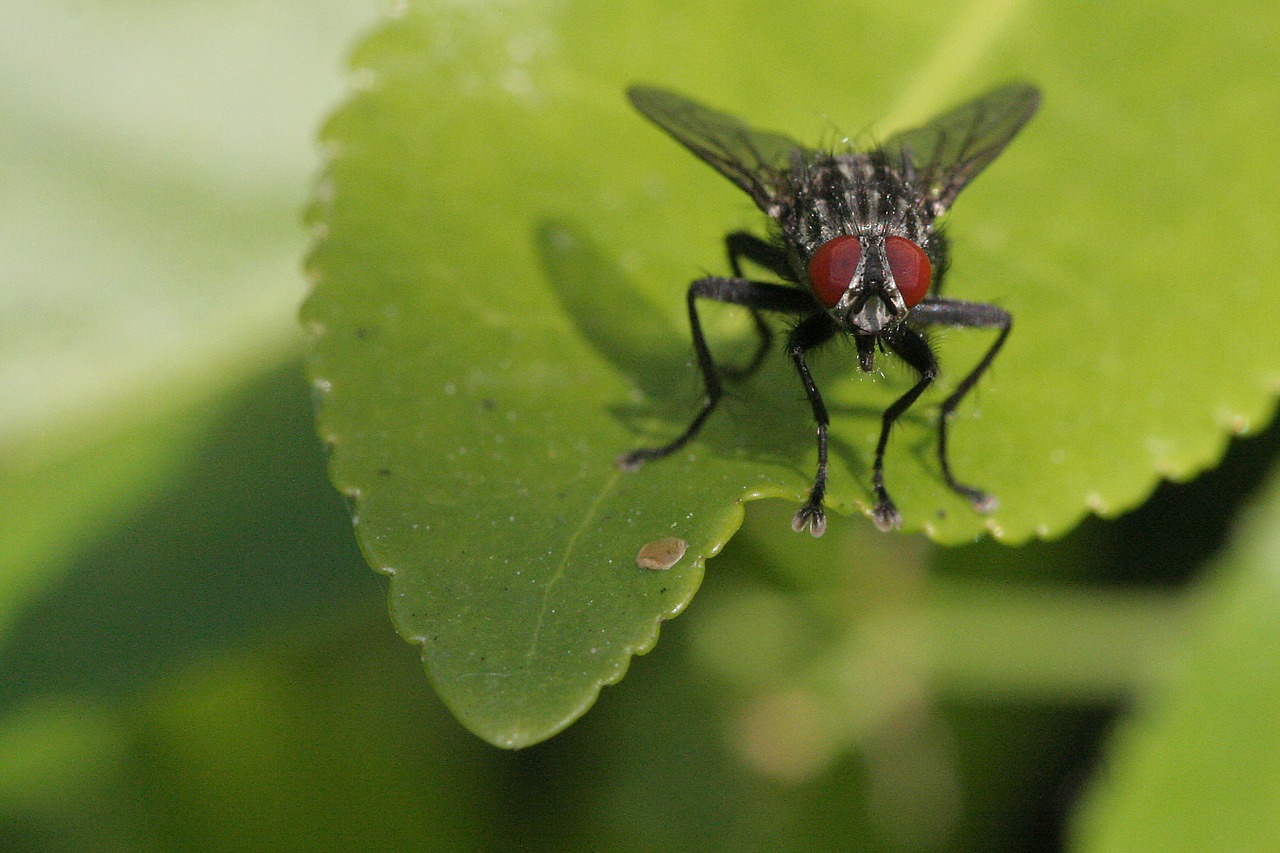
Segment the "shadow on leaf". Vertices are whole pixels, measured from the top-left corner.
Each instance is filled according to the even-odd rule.
[[[664,313],[631,284],[629,277],[580,227],[566,220],[548,219],[538,224],[534,240],[548,282],[566,314],[576,323],[584,338],[604,358],[615,366],[650,398],[658,401],[670,396],[670,389],[687,384],[689,347]]]
[[[643,392],[643,400],[611,405],[612,413],[636,432],[646,432],[655,419],[665,425],[655,440],[669,440],[694,413],[701,388],[687,330],[676,329],[667,315],[632,284],[630,277],[582,227],[566,219],[543,220],[535,231],[535,244],[549,283],[561,306],[596,352],[620,370]],[[740,458],[746,455],[792,468],[803,481],[809,480],[815,441],[812,414],[792,366],[776,347],[756,374],[748,379],[727,381],[722,403],[696,441],[720,458]],[[855,445],[835,432],[831,436],[832,452],[844,458],[862,481],[870,468]],[[815,368],[831,383],[841,382],[840,347],[831,347],[822,355],[814,354]],[[754,345],[751,335],[711,344],[718,351],[729,349],[725,362],[742,361]],[[878,420],[882,411],[876,406],[854,406],[833,402],[828,405],[837,417]],[[849,370],[855,370],[852,352],[848,353]],[[715,313],[703,316],[714,327]]]

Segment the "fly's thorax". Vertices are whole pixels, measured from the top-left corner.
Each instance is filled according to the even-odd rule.
[[[775,218],[786,241],[794,246],[803,257],[809,258],[825,243],[840,235],[900,235],[923,246],[932,227],[933,217],[924,188],[916,182],[914,174],[902,174],[880,152],[832,154],[814,151],[810,158],[795,163],[776,205],[768,213]]]

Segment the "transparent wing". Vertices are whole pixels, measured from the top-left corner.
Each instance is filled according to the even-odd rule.
[[[735,117],[711,109],[670,91],[635,85],[627,90],[628,97],[637,110],[750,195],[762,209],[767,209],[784,185],[786,176],[790,170],[793,151],[805,149],[798,143],[782,134],[754,130]]]
[[[924,185],[935,215],[940,215],[948,209],[959,192],[993,161],[1035,112],[1040,102],[1039,90],[1027,84],[1015,83],[997,88],[934,119],[922,127],[895,135],[881,145],[881,151],[900,166],[913,168],[919,181]]]

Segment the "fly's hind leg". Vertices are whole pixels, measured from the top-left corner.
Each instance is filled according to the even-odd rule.
[[[791,278],[786,253],[778,247],[746,231],[736,231],[726,236],[725,243],[729,261],[735,278],[744,279],[741,260],[747,260],[785,280]],[[759,308],[748,306],[758,337],[757,349],[750,360],[743,366],[721,365],[719,369],[724,378],[734,380],[747,378],[761,366],[772,345],[773,332],[762,315]]]

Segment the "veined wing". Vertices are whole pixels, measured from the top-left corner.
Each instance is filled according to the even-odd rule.
[[[1022,83],[1013,83],[995,89],[934,119],[922,127],[892,136],[881,147],[882,152],[901,167],[913,167],[918,180],[926,187],[926,195],[936,217],[948,210],[959,192],[993,161],[1035,112],[1040,102],[1040,93],[1035,87]]]
[[[733,116],[709,108],[670,91],[644,86],[634,86],[627,90],[628,97],[637,110],[750,195],[762,209],[768,209],[783,186],[792,162],[792,153],[804,147],[788,137],[777,133],[755,130]]]

